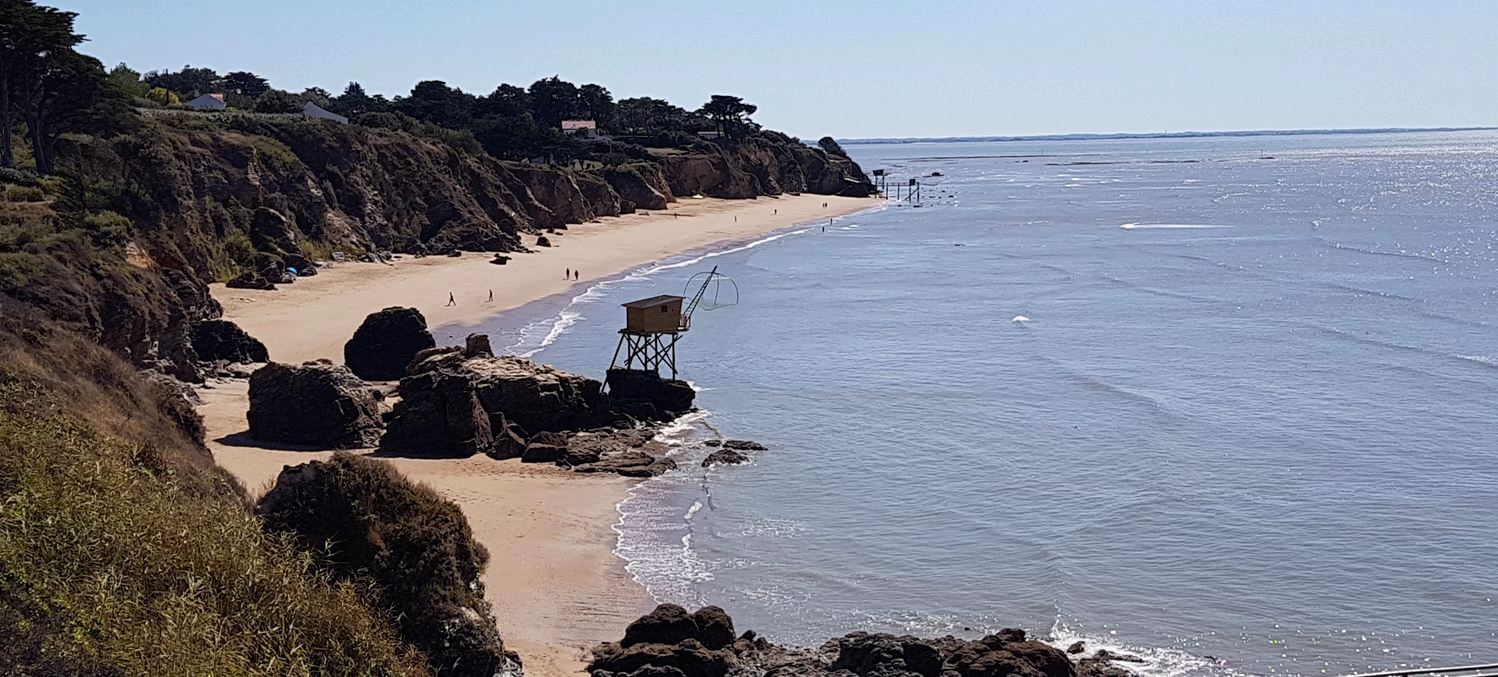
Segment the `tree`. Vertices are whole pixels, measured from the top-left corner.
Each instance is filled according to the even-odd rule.
[[[293,94],[280,90],[270,89],[262,94],[255,102],[253,110],[258,113],[296,113],[302,111],[302,102]]]
[[[741,136],[744,130],[754,126],[750,118],[757,110],[757,106],[743,101],[740,97],[725,95],[712,95],[709,101],[700,108],[698,112],[714,122],[720,133],[727,137]]]
[[[145,98],[163,106],[171,106],[180,105],[181,101],[177,94],[169,90],[162,87],[153,87],[146,93]]]
[[[342,94],[332,100],[335,109],[345,115],[352,116],[374,111],[374,100],[367,94],[362,86],[356,82],[349,82]]]
[[[0,0],[0,166],[13,166],[14,160],[11,136],[17,114],[25,102],[16,100],[23,91],[35,93],[41,89],[40,81],[44,76],[48,56],[63,50],[70,50],[85,38],[73,31],[73,24],[76,13],[36,5],[32,0]]]
[[[818,146],[827,153],[835,156],[848,157],[847,153],[833,137],[825,136],[818,141]]]
[[[196,68],[186,65],[179,71],[174,73],[170,71],[151,71],[146,74],[145,81],[153,87],[162,87],[177,93],[185,98],[194,98],[203,94],[218,92],[222,87],[222,78],[211,68]]]
[[[623,131],[631,133],[655,133],[665,131],[685,131],[690,113],[686,110],[660,99],[645,97],[621,99],[616,106],[615,123]]]
[[[409,96],[396,99],[394,103],[396,110],[418,119],[453,129],[462,129],[468,126],[472,118],[472,112],[475,105],[475,97],[449,86],[445,82],[436,80],[418,82],[413,88]]]
[[[109,84],[125,94],[134,97],[147,97],[151,87],[142,80],[140,72],[130,68],[124,63],[120,63],[108,72],[107,77]]]
[[[528,89],[536,122],[542,126],[555,129],[560,127],[560,121],[578,116],[582,108],[577,87],[570,82],[562,81],[556,76],[534,82]]]
[[[506,84],[500,84],[489,96],[478,98],[474,111],[475,116],[481,118],[489,117],[512,118],[532,114],[532,104],[530,96],[526,90],[517,86]]]
[[[615,114],[616,106],[611,93],[605,88],[596,84],[586,84],[578,88],[578,102],[586,118],[594,120],[600,125],[611,125]]]
[[[119,118],[133,112],[119,101],[123,95],[107,86],[103,66],[97,59],[80,54],[70,48],[48,53],[41,63],[40,78],[23,86],[21,104],[26,124],[31,137],[37,171],[45,175],[53,172],[53,157],[57,139],[66,131],[93,131],[116,126]]]
[[[303,101],[309,101],[325,109],[329,109],[333,106],[331,94],[325,90],[319,87],[309,87],[304,90],[298,96]]]
[[[220,83],[225,93],[231,93],[252,99],[258,98],[270,89],[267,80],[248,71],[236,71],[224,75]]]

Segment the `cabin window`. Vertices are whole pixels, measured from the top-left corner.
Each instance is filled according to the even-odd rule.
[[[660,307],[661,312],[664,313],[668,312],[668,307],[664,305]]]

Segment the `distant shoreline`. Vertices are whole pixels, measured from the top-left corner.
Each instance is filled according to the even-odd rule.
[[[1328,129],[1280,130],[1194,131],[1146,133],[1089,133],[1013,136],[894,137],[884,137],[840,139],[840,143],[846,145],[880,145],[926,143],[1055,141],[1073,141],[1214,138],[1327,135],[1356,135],[1406,133],[1430,133],[1498,130],[1498,126],[1475,126],[1470,127]]]

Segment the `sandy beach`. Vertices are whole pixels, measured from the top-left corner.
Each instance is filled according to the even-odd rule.
[[[548,235],[554,246],[515,256],[507,266],[493,265],[486,254],[397,260],[393,264],[345,263],[272,291],[237,290],[214,285],[211,293],[224,305],[225,316],[264,342],[275,361],[296,362],[325,357],[341,363],[342,346],[368,313],[394,305],[419,308],[432,327],[475,324],[504,311],[680,253],[753,238],[794,225],[826,220],[876,206],[877,200],[805,195],[751,200],[684,199],[667,211],[607,218]],[[405,474],[432,487],[462,507],[477,538],[492,554],[484,582],[506,644],[520,653],[530,676],[575,675],[582,671],[588,646],[620,637],[625,626],[652,604],[614,554],[617,506],[635,480],[569,473],[553,467],[479,457],[457,460],[389,459]],[[285,466],[328,457],[330,453],[263,449],[246,440],[247,383],[225,380],[203,390],[202,412],[215,458],[258,497]],[[563,269],[581,270],[580,280],[564,280]],[[534,245],[535,236],[525,235],[526,245]],[[449,292],[458,302],[447,306]]]

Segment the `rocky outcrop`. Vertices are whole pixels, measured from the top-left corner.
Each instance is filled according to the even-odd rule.
[[[509,171],[522,181],[536,201],[546,206],[553,217],[538,225],[545,227],[564,227],[570,223],[583,223],[601,215],[618,215],[618,204],[604,205],[605,213],[601,214],[594,211],[592,202],[586,197],[571,172],[539,168],[526,165],[511,165]]]
[[[664,210],[674,199],[668,183],[657,165],[646,163],[634,163],[615,167],[606,167],[600,170],[602,177],[614,191],[618,199],[621,213],[629,213],[639,210]]]
[[[578,187],[591,212],[595,218],[605,216],[616,216],[634,211],[633,205],[626,209],[618,194],[610,184],[602,176],[589,172],[576,172],[573,176]]]
[[[672,420],[692,410],[696,392],[685,381],[661,378],[655,371],[620,369],[609,369],[606,377],[612,402],[616,409],[642,420],[663,422]]]
[[[251,336],[236,324],[228,320],[214,319],[196,323],[191,330],[191,344],[199,359],[211,362],[221,360],[233,363],[256,363],[269,361],[268,351],[263,343]]]
[[[567,431],[584,430],[607,425],[613,420],[608,398],[602,392],[602,385],[597,381],[518,358],[480,356],[469,358],[458,352],[435,352],[413,362],[410,368],[411,378],[425,374],[443,374],[455,377],[476,395],[491,419],[491,427],[501,427],[508,422],[531,434],[547,431]]]
[[[401,398],[391,411],[386,432],[380,441],[381,452],[418,457],[465,457],[494,450],[495,440],[488,413],[483,408],[468,379],[459,375],[434,370],[402,379],[397,391]]]
[[[317,461],[283,469],[274,487],[259,501],[258,511],[270,531],[288,534],[335,580],[357,582],[376,608],[388,610],[400,637],[422,651],[433,674],[467,677],[518,677],[521,673],[520,657],[505,648],[485,594],[482,575],[489,555],[475,539],[459,507],[429,489],[407,480],[386,463],[340,453],[327,462]]]
[[[250,435],[257,440],[327,449],[342,449],[373,446],[379,439],[381,425],[379,408],[375,393],[348,369],[325,360],[298,365],[271,363],[254,372],[249,379],[249,407],[247,415]]]
[[[368,380],[396,380],[405,375],[409,365],[420,351],[435,347],[435,341],[428,329],[424,316],[415,308],[389,307],[368,316],[344,346],[344,363],[359,377]]]
[[[679,195],[703,194],[710,197],[739,198],[807,192],[821,194],[865,197],[873,194],[873,184],[856,163],[844,156],[830,155],[821,149],[807,146],[777,132],[762,132],[755,136],[738,140],[696,144],[690,153],[660,157],[661,165],[672,193]]]
[[[1027,637],[1022,630],[1004,630],[974,641],[950,637],[927,639],[878,633],[855,632],[813,648],[777,646],[749,631],[735,638],[731,619],[718,607],[705,607],[692,615],[677,605],[665,604],[628,626],[622,641],[598,646],[587,669],[595,677],[748,677],[752,675],[780,677],[1121,677],[1110,661],[1117,657],[1087,658],[1073,663],[1063,651]]]

